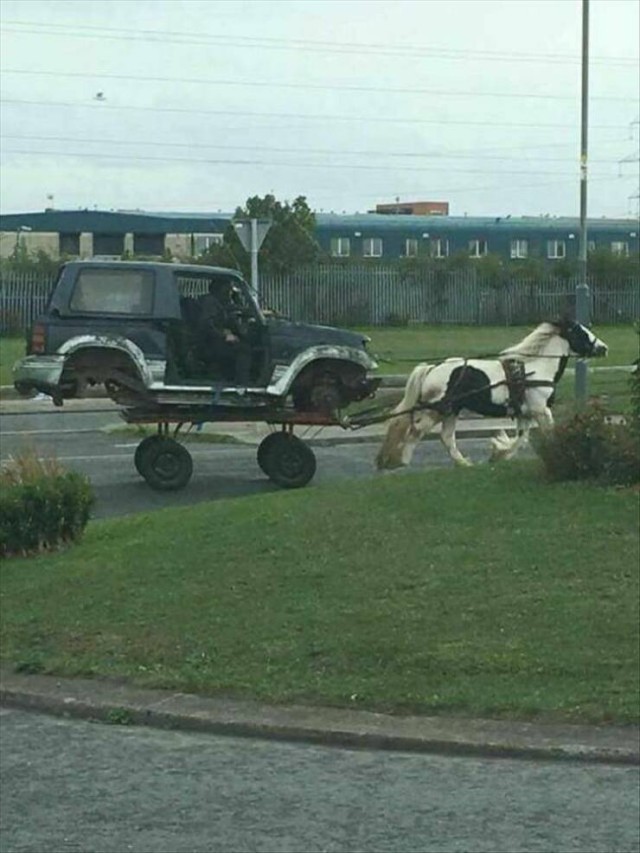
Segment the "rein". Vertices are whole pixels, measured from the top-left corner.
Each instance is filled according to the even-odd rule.
[[[438,410],[438,405],[426,402],[424,403],[418,403],[413,407],[397,412],[386,414],[382,414],[376,417],[369,419],[364,423],[358,424],[351,424],[351,429],[358,429],[371,424],[383,422],[404,415],[412,415],[416,412],[431,409]],[[523,388],[538,387],[546,387],[555,388],[556,383],[552,380],[537,380],[527,378],[533,374],[525,374],[522,382]],[[509,385],[509,381],[506,378],[497,382],[484,385],[477,389],[475,393],[486,390],[490,390],[503,385]],[[448,400],[451,404],[463,399],[465,395],[463,394]],[[374,408],[362,411],[359,416],[365,415],[369,412],[375,412],[380,410]],[[468,359],[464,359],[465,367]],[[461,381],[461,376],[457,382]],[[436,362],[439,364],[444,362]]]

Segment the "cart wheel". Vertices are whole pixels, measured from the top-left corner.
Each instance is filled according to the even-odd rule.
[[[312,450],[301,440],[291,433],[279,432],[269,436],[264,440],[261,466],[269,478],[280,487],[287,488],[299,488],[305,486],[313,477],[316,471],[316,459]]]
[[[144,438],[137,446],[134,455],[134,465],[139,474],[144,477],[143,470],[143,465],[142,461],[143,457],[156,442],[163,440],[164,437],[158,434],[155,434]]]
[[[190,454],[185,447],[173,439],[163,437],[159,437],[148,445],[139,460],[142,475],[150,487],[159,491],[173,491],[181,489],[189,482],[193,471],[193,462]]]
[[[257,461],[259,466],[264,473],[269,477],[269,472],[265,466],[270,447],[279,441],[281,433],[275,432],[267,435],[260,443],[257,450]]]

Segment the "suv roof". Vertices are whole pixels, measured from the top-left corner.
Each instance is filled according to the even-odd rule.
[[[63,266],[69,268],[91,266],[106,266],[113,268],[118,266],[127,267],[141,267],[147,269],[155,269],[164,271],[171,270],[177,272],[186,272],[194,274],[220,274],[231,275],[243,279],[242,273],[237,269],[206,265],[130,260],[117,261],[102,259],[87,259],[66,262]]]

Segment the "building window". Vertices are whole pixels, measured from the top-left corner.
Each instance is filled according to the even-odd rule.
[[[469,255],[472,257],[481,257],[487,255],[488,251],[488,245],[487,240],[475,239],[470,241],[469,242]]]
[[[566,250],[565,241],[559,240],[549,240],[547,243],[547,257],[550,259],[562,259],[566,257]]]
[[[331,255],[334,257],[350,257],[350,239],[343,237],[331,238]]]
[[[613,255],[624,257],[629,257],[629,246],[628,242],[620,241],[613,241],[611,244],[611,251]]]
[[[449,247],[448,240],[441,238],[435,238],[430,241],[430,253],[432,258],[444,258],[448,257],[449,251]]]
[[[124,234],[93,234],[93,256],[113,256],[120,257],[124,252]]]
[[[115,314],[150,314],[153,300],[153,273],[142,270],[125,270],[88,268],[80,271],[75,285],[70,304],[72,311],[83,312]]]
[[[62,256],[79,256],[80,252],[80,233],[59,233],[59,254]]]
[[[413,238],[409,238],[405,240],[405,257],[418,257],[418,240]]]
[[[156,256],[160,257],[164,254],[165,245],[164,234],[133,234],[133,252],[137,255]]]
[[[363,243],[363,257],[382,257],[383,250],[382,247],[382,240],[379,238],[364,238]]]
[[[212,233],[208,234],[204,233],[202,234],[196,234],[192,236],[192,252],[194,257],[198,257],[205,253],[214,246],[219,246],[223,245],[224,239],[224,235],[220,233]]]
[[[528,256],[528,240],[516,239],[511,241],[510,248],[510,255],[511,259],[526,259]]]

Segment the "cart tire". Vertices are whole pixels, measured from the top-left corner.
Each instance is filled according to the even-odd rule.
[[[140,475],[144,477],[143,470],[143,463],[142,461],[143,457],[156,442],[163,440],[163,436],[156,434],[144,438],[138,445],[134,453],[134,464],[137,471]]]
[[[264,446],[262,456],[262,466],[264,471],[271,480],[282,488],[301,488],[311,481],[316,471],[316,459],[312,450],[300,439],[290,433],[280,432],[269,436],[269,442]]]
[[[261,470],[269,477],[269,473],[267,469],[269,449],[272,445],[280,440],[281,433],[277,432],[274,432],[267,435],[260,443],[257,450],[257,462]]]
[[[191,455],[185,447],[173,439],[163,437],[149,444],[146,451],[141,454],[140,461],[141,474],[150,487],[159,491],[174,491],[184,488],[191,478],[193,471],[193,463]]]

